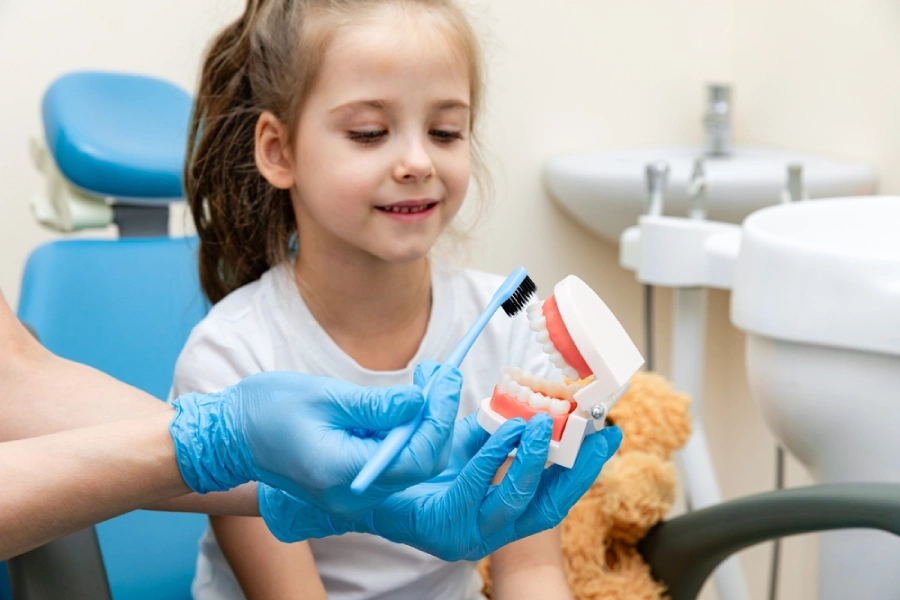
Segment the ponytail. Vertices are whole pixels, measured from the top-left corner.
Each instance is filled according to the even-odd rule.
[[[262,177],[255,164],[255,126],[264,106],[256,96],[251,75],[254,64],[252,53],[253,29],[265,0],[248,0],[244,15],[223,30],[213,41],[205,57],[194,110],[189,129],[188,152],[184,173],[185,193],[200,241],[199,254],[199,270],[201,287],[211,302],[216,303],[232,291],[259,278],[264,272],[287,257],[289,239],[296,229],[289,191],[275,188]]]

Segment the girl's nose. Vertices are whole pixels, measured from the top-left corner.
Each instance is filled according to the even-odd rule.
[[[398,181],[407,182],[416,182],[426,180],[432,176],[435,171],[433,162],[425,146],[421,140],[417,138],[408,141],[405,145],[403,151],[396,164],[394,176]]]

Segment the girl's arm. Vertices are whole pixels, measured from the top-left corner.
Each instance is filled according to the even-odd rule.
[[[319,600],[327,597],[318,575],[309,545],[305,543],[283,544],[273,537],[261,518],[218,516],[210,516],[210,522],[219,546],[230,565],[248,600],[296,598]],[[177,396],[188,392],[207,393],[222,389],[262,370],[253,352],[249,351],[241,337],[207,319],[201,322],[192,333],[176,364],[172,395]],[[228,493],[251,496],[257,516],[258,510],[255,484],[248,484]],[[170,508],[170,502],[156,508]],[[183,504],[194,500],[181,499]]]
[[[556,600],[574,600],[565,575],[563,564],[560,532],[557,527],[523,539],[508,545],[491,554],[490,563],[493,587],[493,599],[498,600],[543,600],[550,597]],[[494,483],[499,482],[505,475],[512,460],[508,459],[495,475]]]
[[[560,532],[557,527],[513,543],[493,553],[490,561],[495,600],[543,600],[550,597],[556,600],[573,600],[563,568]]]
[[[210,521],[219,545],[230,565],[248,600],[280,600],[286,598],[296,598],[306,600],[327,600],[325,589],[318,574],[309,544],[305,542],[290,544],[281,543],[272,536],[260,518],[212,516]]]

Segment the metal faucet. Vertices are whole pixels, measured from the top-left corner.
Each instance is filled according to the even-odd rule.
[[[731,92],[731,87],[723,84],[708,84],[708,96],[707,109],[703,119],[705,129],[706,155],[718,157],[727,156],[731,153],[731,115],[732,111]]]
[[[807,200],[809,196],[803,181],[803,165],[798,163],[788,164],[787,171],[787,178],[786,185],[782,193],[782,202],[785,203]]]
[[[658,161],[647,165],[646,170],[648,190],[648,201],[647,214],[651,216],[662,216],[664,203],[664,198],[666,191],[669,172],[669,165],[664,161]]]
[[[693,171],[689,182],[688,189],[689,202],[688,211],[688,218],[702,220],[706,218],[706,189],[707,183],[704,163],[704,159],[701,157],[695,159]]]

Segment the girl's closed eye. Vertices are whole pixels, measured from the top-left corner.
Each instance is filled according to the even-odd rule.
[[[372,144],[382,139],[388,132],[385,130],[378,130],[356,131],[351,130],[347,132],[347,137],[353,141],[363,144]]]
[[[449,143],[458,140],[463,140],[464,138],[462,131],[436,129],[429,130],[429,135],[433,137],[441,143]]]

